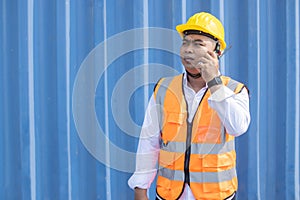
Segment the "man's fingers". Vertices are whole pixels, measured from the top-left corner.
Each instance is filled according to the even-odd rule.
[[[208,50],[208,54],[215,59],[217,58],[217,56],[215,52],[209,51]]]

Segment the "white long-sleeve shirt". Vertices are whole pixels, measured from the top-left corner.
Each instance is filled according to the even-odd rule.
[[[155,99],[152,94],[147,108],[140,136],[137,152],[136,165],[136,169],[134,173],[128,181],[129,187],[133,189],[136,187],[144,189],[149,189],[157,173],[157,167],[158,155],[160,148],[159,142],[160,140],[160,133],[159,122],[157,118],[157,112]],[[238,136],[246,132],[250,123],[249,102],[248,91],[244,88],[240,93],[236,94],[230,89],[225,86],[221,86],[218,90],[213,93],[208,100],[210,107],[216,110],[228,133],[234,136]],[[207,88],[206,86],[196,93],[193,89],[188,86],[186,74],[185,73],[183,81],[183,87],[185,96],[188,106],[189,117],[188,121],[191,122],[201,100]],[[185,188],[180,200],[193,200],[195,199],[188,185],[186,183]]]

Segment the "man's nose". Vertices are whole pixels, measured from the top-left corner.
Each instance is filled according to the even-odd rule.
[[[185,51],[187,53],[192,53],[193,52],[193,48],[191,42],[190,44],[186,46]]]

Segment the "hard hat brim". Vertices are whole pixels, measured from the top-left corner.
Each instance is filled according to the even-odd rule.
[[[197,30],[202,31],[208,33],[209,33],[209,30],[208,30],[203,27],[196,25],[184,24],[180,24],[182,25],[178,25],[177,24],[176,29],[181,37],[183,37],[183,32],[187,30]],[[226,43],[225,41],[218,38],[217,38],[220,43],[220,48],[222,52],[226,47]]]

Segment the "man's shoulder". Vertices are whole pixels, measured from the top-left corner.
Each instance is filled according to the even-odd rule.
[[[223,83],[225,83],[226,86],[232,90],[238,93],[239,93],[245,86],[248,91],[248,89],[245,84],[239,81],[227,76],[223,76],[223,75],[221,76]]]
[[[175,79],[181,79],[183,76],[183,74],[177,74],[179,75],[167,76],[166,76],[159,78],[156,84],[157,85],[161,84],[163,82],[169,82]]]
[[[169,76],[161,77],[157,82],[155,85],[154,89],[152,90],[154,91],[158,89],[158,87],[159,89],[161,85],[164,85],[166,88],[174,79],[181,80],[182,80],[183,74],[182,72],[182,74],[172,75],[174,76]]]
[[[242,82],[236,79],[229,76],[221,75],[222,80],[228,81],[229,83],[229,81],[236,82],[240,84],[244,84]]]
[[[177,78],[182,78],[183,77],[183,73],[175,75],[172,76],[168,76],[162,77],[158,80],[166,80],[164,79],[169,80],[172,79],[170,80]]]

